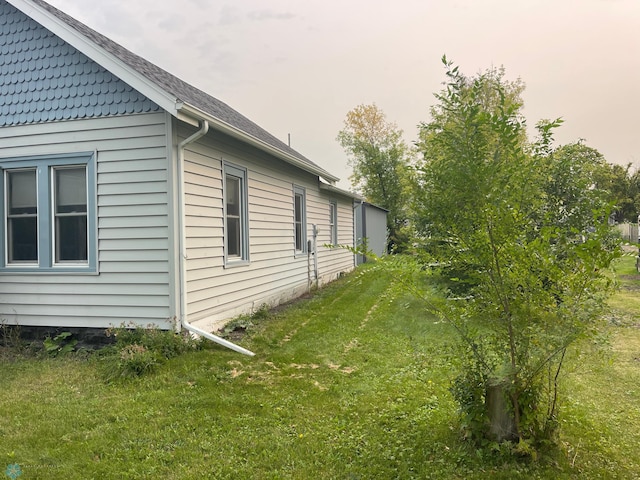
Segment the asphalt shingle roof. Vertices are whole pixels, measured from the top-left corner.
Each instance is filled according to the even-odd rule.
[[[35,4],[39,6],[107,52],[111,54],[135,71],[142,75],[178,100],[197,108],[280,151],[293,157],[316,171],[325,171],[316,164],[220,100],[196,88],[177,77],[132,52],[42,0],[30,0]]]

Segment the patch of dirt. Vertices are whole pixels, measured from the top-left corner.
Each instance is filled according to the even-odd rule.
[[[314,386],[320,390],[323,391],[327,391],[328,389],[328,388],[322,385],[317,381],[314,381]]]
[[[358,369],[355,367],[342,367],[341,369],[341,365],[331,364],[327,364],[330,369],[338,371],[342,373],[349,374],[350,374],[356,371]]]
[[[319,365],[315,364],[296,364],[294,363],[289,365],[290,368],[301,369],[305,369],[309,368],[311,369],[315,369],[319,368]]]
[[[345,345],[343,352],[345,354],[354,348],[358,347],[360,344],[357,338],[353,338],[347,345]]]
[[[229,332],[220,331],[216,332],[216,335],[220,336],[225,339],[234,343],[238,343],[246,336],[247,330],[245,327],[236,327],[235,329]]]
[[[640,281],[640,274],[634,274],[632,275],[619,275],[619,278],[624,280],[635,281]]]

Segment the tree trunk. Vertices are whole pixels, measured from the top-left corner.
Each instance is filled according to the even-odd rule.
[[[516,440],[518,436],[515,419],[513,414],[506,399],[506,382],[503,380],[496,380],[489,383],[486,390],[485,403],[490,423],[489,428],[489,437],[494,440],[501,442],[508,440]]]

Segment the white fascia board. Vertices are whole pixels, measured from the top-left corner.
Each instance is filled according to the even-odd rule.
[[[142,75],[135,71],[124,62],[102,48],[89,39],[43,8],[32,3],[28,0],[7,0],[7,2],[78,50],[89,58],[94,61],[168,112],[176,117],[176,98]]]
[[[345,190],[339,188],[333,185],[325,183],[320,180],[319,185],[320,190],[323,190],[351,198],[358,201],[362,201],[363,197],[355,193]]]
[[[188,123],[192,123],[194,118],[206,120],[210,123],[211,127],[251,145],[303,170],[318,176],[330,182],[336,182],[340,179],[334,176],[323,169],[306,163],[295,157],[219,119],[189,104],[184,103],[180,104],[181,108],[176,116],[181,120],[185,117],[193,119]]]

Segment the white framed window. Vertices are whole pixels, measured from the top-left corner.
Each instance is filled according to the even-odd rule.
[[[36,168],[5,170],[6,211],[6,264],[38,265],[38,216],[37,183]]]
[[[52,167],[51,169],[53,198],[54,238],[54,264],[84,263],[88,262],[88,221],[87,174],[86,165]]]
[[[306,215],[306,193],[304,188],[296,186],[294,186],[294,236],[295,250],[296,254],[306,253],[307,249]]]
[[[223,186],[224,196],[224,210],[225,266],[240,263],[245,263],[249,261],[249,234],[248,211],[247,180],[247,170],[224,162],[224,182]]]
[[[330,240],[330,244],[334,246],[338,245],[337,224],[337,211],[338,213],[337,204],[334,200],[329,203],[329,222]]]
[[[85,153],[62,156],[36,157],[0,160],[3,221],[0,227],[3,254],[0,267],[3,271],[36,272],[49,271],[95,272],[97,268],[96,188],[94,155]]]

